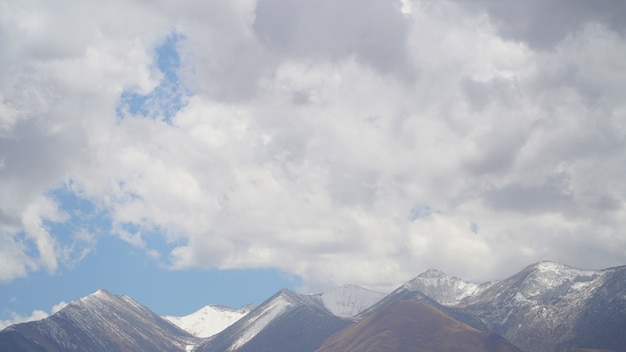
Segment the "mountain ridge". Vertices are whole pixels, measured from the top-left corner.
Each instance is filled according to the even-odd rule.
[[[50,351],[54,352],[90,350],[106,352],[116,350],[173,350],[184,350],[187,346],[197,344],[196,338],[151,311],[128,296],[116,295],[102,289],[72,302],[56,313],[42,320],[12,325],[0,332],[0,351]]]
[[[316,352],[328,352],[341,351],[345,352],[376,351],[396,352],[407,351],[454,351],[477,352],[522,352],[500,336],[473,328],[451,317],[440,310],[426,303],[408,300],[396,300],[386,305],[381,309],[353,325],[346,328],[329,338]]]
[[[483,285],[473,283],[448,275],[441,271],[431,268],[404,284],[404,286],[413,291],[420,291],[433,299],[443,305],[455,305],[485,288]]]

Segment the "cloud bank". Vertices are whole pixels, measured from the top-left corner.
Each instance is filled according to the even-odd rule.
[[[76,265],[96,247],[99,237],[114,235],[144,250],[157,261],[170,268],[277,268],[301,277],[306,290],[319,290],[349,282],[384,290],[431,267],[477,281],[501,277],[535,260],[550,259],[589,269],[623,264],[626,184],[626,135],[624,5],[616,0],[591,9],[587,2],[551,1],[547,2],[367,1],[238,1],[155,3],[112,1],[103,6],[62,1],[53,5],[31,0],[0,4],[0,254],[0,280],[7,282],[40,270],[52,272]]]

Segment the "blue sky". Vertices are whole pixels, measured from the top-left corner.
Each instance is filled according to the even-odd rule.
[[[248,303],[259,304],[283,287],[294,289],[298,286],[298,279],[278,271],[258,269],[224,271],[216,270],[195,270],[175,271],[165,270],[144,253],[116,238],[107,237],[100,239],[97,249],[74,268],[65,269],[53,275],[43,272],[35,273],[26,278],[17,279],[10,287],[5,287],[0,294],[4,309],[2,320],[11,319],[11,313],[18,312],[27,315],[34,309],[48,311],[56,304],[62,301],[69,302],[92,293],[101,288],[105,288],[113,293],[128,295],[161,315],[186,315],[208,304],[218,304],[236,308]]]
[[[498,279],[539,260],[551,260],[577,267],[595,269],[624,264],[626,213],[626,104],[623,98],[626,76],[625,3],[613,0],[601,8],[586,2],[550,1],[550,12],[536,2],[331,0],[295,1],[289,6],[270,0],[146,4],[141,1],[108,2],[104,5],[59,0],[52,5],[31,0],[0,2],[0,258],[0,321],[1,325],[46,316],[66,303],[102,288],[131,296],[161,314],[183,315],[210,303],[232,306],[259,303],[284,286],[311,294],[349,283],[388,292],[431,267],[476,282]]]

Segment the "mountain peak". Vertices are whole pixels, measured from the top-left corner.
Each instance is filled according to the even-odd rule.
[[[207,337],[215,335],[234,323],[250,312],[254,307],[254,305],[246,305],[238,309],[231,308],[219,305],[207,305],[188,315],[180,317],[170,316],[165,316],[164,318],[186,331],[197,337]]]
[[[280,298],[294,305],[298,305],[302,303],[303,297],[302,295],[298,293],[286,288],[282,288],[275,296],[276,298]]]
[[[439,270],[432,268],[429,269],[419,275],[418,274],[418,278],[434,278],[449,277],[447,274]]]
[[[571,288],[581,289],[590,284],[594,279],[604,275],[601,271],[577,269],[566,265],[550,261],[541,261],[527,267],[519,273],[508,279],[518,282],[517,287],[520,299],[532,299],[549,295],[561,296]]]
[[[353,317],[357,315],[377,302],[385,296],[385,294],[369,290],[356,285],[345,285],[331,291],[317,295],[326,309],[336,316],[344,318]]]
[[[601,271],[594,270],[580,269],[564,264],[552,261],[544,260],[530,265],[521,271],[521,273],[535,273],[540,275],[555,276],[561,276],[566,279],[570,279],[581,276],[590,276],[601,273]]]
[[[258,334],[266,329],[269,325],[278,321],[285,315],[297,311],[301,308],[312,308],[322,312],[326,310],[320,300],[313,296],[302,295],[286,288],[283,288],[256,308],[251,311],[244,317],[227,328],[213,340],[208,341],[196,349],[199,351],[232,351],[237,350],[255,338]]]
[[[615,350],[611,347],[619,343],[611,340],[626,341],[622,338],[624,327],[624,313],[616,312],[626,312],[626,300],[616,299],[617,295],[622,296],[626,274],[613,276],[609,271],[584,270],[549,261],[542,261],[528,266],[516,274],[492,285],[464,303],[464,308],[481,317],[490,328],[503,329],[504,335],[526,351],[552,351],[569,339],[576,338],[569,343],[580,343],[584,340],[586,344],[605,348],[600,350]],[[613,336],[608,338],[589,339],[588,330],[596,328],[601,326],[604,336]],[[614,330],[606,331],[606,320],[613,321]],[[537,336],[531,339],[525,336]],[[617,276],[622,280],[614,280]],[[543,333],[536,334],[537,330]]]
[[[559,272],[564,270],[568,270],[575,269],[571,267],[560,263],[547,260],[543,260],[533,264],[528,267],[542,272]]]
[[[90,297],[109,298],[117,296],[113,294],[109,291],[104,289],[98,289],[98,290],[87,296],[88,297],[92,296]]]
[[[426,303],[407,300],[396,300],[382,307],[371,315],[339,332],[326,341],[317,351],[323,352],[330,351],[362,351],[371,349],[374,343],[379,350],[409,350],[409,346],[419,346],[424,350],[441,351],[446,350],[457,350],[482,352],[501,351],[519,352],[520,350],[501,337],[487,332],[482,332],[454,319],[447,314]]]
[[[429,269],[412,280],[404,284],[404,288],[413,291],[418,291],[428,296],[442,305],[453,305],[458,304],[462,300],[474,294],[478,291],[479,285],[454,277],[452,277],[436,269]]]
[[[100,307],[104,305],[116,304],[115,302],[119,301],[120,297],[104,289],[100,289],[96,291],[73,302],[68,305],[71,306],[75,305],[86,306],[92,306],[96,307]]]
[[[369,290],[357,285],[351,284],[347,284],[336,288],[332,290],[321,294],[321,295],[325,295],[330,294],[336,292],[375,292],[370,290]]]

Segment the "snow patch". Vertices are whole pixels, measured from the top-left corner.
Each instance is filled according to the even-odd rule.
[[[547,261],[543,261],[531,266],[529,274],[525,279],[520,291],[526,298],[530,298],[538,296],[562,286],[568,286],[570,290],[576,291],[581,289],[590,285],[601,276],[600,272],[592,270],[583,270],[574,268],[561,264]]]
[[[442,305],[452,306],[457,305],[462,301],[483,291],[485,287],[454,277],[449,276],[442,272],[434,269],[429,269],[414,279],[404,284],[403,287],[411,291],[418,291],[428,296]]]
[[[272,321],[286,312],[289,308],[294,306],[295,304],[285,297],[283,293],[253,312],[254,316],[250,316],[246,326],[241,336],[230,347],[227,351],[234,351],[249,341],[267,326]]]
[[[197,337],[203,338],[212,336],[220,332],[240,319],[251,311],[252,306],[245,306],[239,309],[235,309],[216,305],[208,305],[195,312],[185,316],[180,317],[172,316],[164,316],[164,318],[186,331]]]
[[[317,295],[326,309],[336,316],[344,318],[354,317],[377,302],[385,296],[385,294],[365,289],[355,285],[346,285],[329,292]]]

